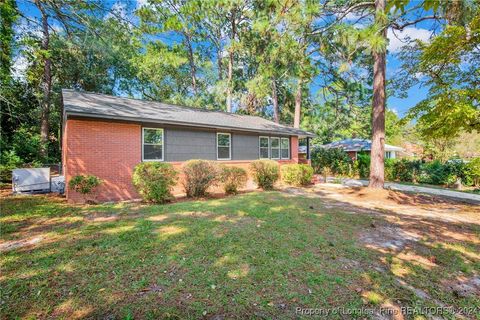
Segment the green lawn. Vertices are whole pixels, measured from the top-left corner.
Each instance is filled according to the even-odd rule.
[[[8,197],[1,199],[1,237],[3,241],[34,237],[41,239],[33,245],[2,253],[0,282],[1,288],[0,311],[2,318],[118,318],[122,319],[193,318],[296,318],[295,308],[374,307],[390,302],[404,306],[435,306],[432,302],[422,299],[396,282],[399,264],[395,257],[362,246],[357,239],[360,233],[370,229],[373,222],[378,224],[380,218],[364,214],[352,214],[339,207],[332,208],[320,199],[292,196],[277,192],[257,192],[227,198],[160,205],[121,204],[90,206],[74,206],[52,197]],[[463,256],[452,254],[435,270],[425,270],[412,263],[413,273],[403,278],[413,284],[417,281],[430,281],[425,287],[436,299],[457,307],[480,304],[479,298],[456,298],[447,290],[439,290],[442,276],[458,271]],[[467,276],[480,271],[480,261],[463,270]],[[439,248],[432,248],[440,258],[447,253]],[[334,319],[346,318],[339,315],[329,315]],[[471,250],[477,250],[478,246],[469,245]]]

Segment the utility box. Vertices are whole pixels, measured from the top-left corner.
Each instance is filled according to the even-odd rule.
[[[50,168],[26,168],[24,169],[14,169],[12,172],[12,181],[13,193],[36,193],[51,192]]]

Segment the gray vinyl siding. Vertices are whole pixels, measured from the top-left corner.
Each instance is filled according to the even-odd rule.
[[[205,131],[188,129],[166,128],[165,131],[165,149],[166,161],[184,161],[193,159],[216,160],[216,133],[212,131]]]
[[[154,127],[164,128],[164,161],[171,162],[176,162],[185,161],[193,159],[217,160],[217,132],[227,132],[231,134],[231,160],[255,160],[259,158],[259,136],[266,136],[263,134],[254,134],[224,131],[219,130],[199,129],[189,127],[181,128],[183,127],[161,126],[159,125]],[[151,125],[143,124],[143,127],[152,127]]]
[[[259,135],[250,135],[234,133],[232,135],[232,147],[233,145],[232,154],[232,160],[254,160],[259,158]]]

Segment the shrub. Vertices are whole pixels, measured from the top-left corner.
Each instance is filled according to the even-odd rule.
[[[188,197],[198,197],[205,196],[209,187],[216,185],[219,177],[219,169],[217,165],[212,161],[200,160],[191,160],[186,162],[183,166],[184,179],[183,183],[185,191]]]
[[[440,185],[441,184],[445,184],[448,176],[448,172],[445,169],[444,165],[440,161],[436,160],[431,162],[423,164],[421,169],[421,173],[419,181],[421,183]]]
[[[69,187],[73,190],[80,193],[84,198],[85,202],[92,203],[96,202],[94,197],[88,200],[88,196],[93,195],[96,188],[102,183],[101,179],[93,175],[77,175],[73,176],[69,182]]]
[[[329,174],[340,175],[352,175],[353,171],[353,161],[343,149],[337,148],[333,148],[329,149],[318,147],[320,148],[314,148],[311,154],[311,160],[312,166],[315,172],[321,174],[325,175]]]
[[[479,157],[472,160],[466,164],[464,168],[464,172],[465,180],[467,181],[466,184],[476,186],[476,187],[480,186],[480,157]]]
[[[171,164],[159,162],[144,162],[137,165],[134,170],[132,180],[134,186],[142,197],[144,201],[159,203],[164,203],[172,199],[171,189],[176,185],[178,174]]]
[[[272,190],[274,184],[279,178],[279,170],[277,162],[270,160],[254,160],[250,165],[250,167],[254,181],[259,187],[265,190]]]
[[[460,159],[453,159],[443,164],[443,168],[445,179],[442,183],[449,185],[455,185],[458,183],[469,184],[466,178],[465,173],[465,168],[466,164]]]
[[[384,170],[385,180],[390,181],[396,180],[395,179],[395,166],[396,160],[394,159],[389,159],[385,158],[384,161]]]
[[[12,180],[12,170],[19,167],[23,163],[21,159],[17,156],[13,150],[12,150],[8,152],[5,152],[7,151],[2,152],[0,159],[0,181],[3,182],[11,182]]]
[[[416,183],[419,179],[421,169],[421,165],[423,163],[419,160],[413,160],[401,159],[395,161],[394,166],[394,180]]]
[[[304,164],[288,164],[290,165],[285,165],[281,167],[282,180],[288,184],[298,186],[304,186],[310,184],[313,176],[314,171],[312,167],[308,165]]]
[[[245,187],[248,178],[246,170],[239,167],[235,167],[223,166],[220,175],[220,180],[223,184],[224,189],[225,193],[230,194],[236,194],[239,188]]]
[[[361,178],[368,178],[370,174],[370,159],[371,161],[370,155],[366,154],[361,154],[360,152],[357,156],[358,169],[358,173]]]
[[[0,182],[12,182],[12,170],[19,168],[32,168],[41,167],[42,165],[39,161],[34,161],[29,163],[25,163],[13,150],[7,151],[4,150],[0,156]]]

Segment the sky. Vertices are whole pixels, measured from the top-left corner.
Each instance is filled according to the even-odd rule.
[[[407,39],[419,39],[427,42],[432,33],[429,29],[431,29],[429,22],[423,22],[413,26],[405,28],[403,32],[395,32],[395,35],[389,28],[387,36],[389,41],[387,60],[387,80],[391,78],[401,67],[401,63],[396,55],[406,43]],[[424,88],[416,86],[409,89],[407,98],[401,98],[392,96],[388,97],[387,103],[387,107],[395,112],[401,117],[405,115],[408,110],[426,97],[428,93],[428,88]],[[119,11],[126,5],[134,8],[145,4],[148,0],[104,0],[104,2],[112,3],[112,7],[117,7]],[[27,1],[23,0],[18,0],[19,9],[28,16],[34,17],[38,17],[38,13],[34,5]],[[25,62],[20,58],[15,61],[14,67],[19,74],[25,67]],[[349,17],[348,14],[345,19],[355,20],[354,16]],[[162,40],[168,40],[166,35]],[[176,42],[173,38],[172,42]]]
[[[408,27],[401,33],[396,32],[395,34],[389,29],[387,36],[389,39],[387,62],[387,80],[392,77],[401,66],[401,63],[396,55],[406,43],[401,41],[406,38],[415,39],[426,41],[430,38],[431,33],[428,29],[417,26],[418,27]],[[428,88],[415,86],[408,91],[408,98],[389,97],[387,101],[387,107],[396,112],[399,116],[403,116],[408,110],[426,97],[428,93]]]

